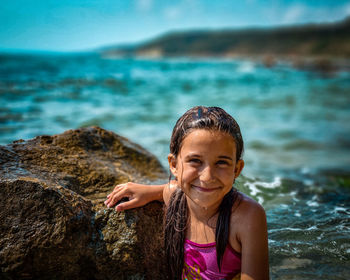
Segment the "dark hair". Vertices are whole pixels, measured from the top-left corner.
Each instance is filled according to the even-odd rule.
[[[170,151],[176,158],[180,151],[183,140],[189,133],[195,129],[204,129],[224,132],[230,134],[234,139],[236,146],[236,161],[242,158],[243,148],[243,140],[238,123],[227,113],[222,109],[218,107],[210,107],[198,106],[190,109],[178,119],[172,133],[170,145]],[[185,235],[188,219],[188,212],[186,198],[182,190],[178,187],[172,194],[165,214],[164,239],[166,255],[170,277],[170,279],[181,279],[184,262],[184,249]],[[218,268],[221,269],[222,259],[228,242],[230,217],[233,205],[239,195],[236,189],[232,188],[224,197],[219,207],[219,214],[216,225],[215,237]]]
[[[227,113],[222,108],[216,107],[211,107],[197,106],[192,108],[179,118],[174,127],[173,130],[170,143],[170,151],[173,155],[177,156],[180,150],[183,139],[194,129],[202,129],[215,130],[228,133],[232,136],[235,141],[236,145],[236,160],[241,159],[243,151],[243,141],[239,126],[232,116]]]

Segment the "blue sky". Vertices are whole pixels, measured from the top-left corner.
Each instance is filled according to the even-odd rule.
[[[301,0],[297,1],[287,0],[187,0],[173,1],[163,0],[22,0],[2,0],[0,7],[0,50],[27,50],[68,51],[87,50],[115,44],[138,42],[155,37],[171,30],[235,28],[258,26],[271,26],[295,24],[314,22],[330,22],[340,20],[350,15],[350,0]]]

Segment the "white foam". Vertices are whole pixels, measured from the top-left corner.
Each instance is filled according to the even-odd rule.
[[[308,167],[304,167],[301,169],[301,173],[304,174],[306,174],[310,173],[310,169]]]
[[[277,232],[282,230],[285,231],[285,230],[290,231],[296,232],[305,231],[309,231],[316,230],[317,228],[317,226],[310,226],[312,227],[304,228],[294,228],[288,227],[281,229],[271,230],[273,231],[277,231]]]
[[[237,72],[244,73],[251,73],[255,72],[255,67],[254,63],[247,61],[244,62],[243,61],[239,67],[238,66]]]
[[[344,212],[348,212],[349,210],[346,208],[337,206],[334,208],[334,212],[340,212],[340,211]]]
[[[320,206],[318,205],[320,204],[315,201],[307,201],[307,205],[310,207],[315,207]]]
[[[266,189],[274,189],[281,186],[281,178],[279,177],[275,177],[273,182],[267,183],[269,182],[262,182],[258,181],[252,182],[245,182],[244,186],[246,186],[250,189],[251,193],[253,196],[257,194],[262,192],[263,191],[259,189],[258,186],[263,188]]]
[[[310,186],[314,185],[314,181],[310,179],[307,179],[303,181],[304,185],[309,186]]]

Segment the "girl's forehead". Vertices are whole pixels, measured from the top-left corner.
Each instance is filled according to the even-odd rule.
[[[218,137],[222,138],[223,137],[228,138],[232,138],[233,141],[235,139],[229,133],[222,131],[214,129],[210,129],[196,128],[198,129],[193,129],[189,131],[186,135],[183,140],[190,136],[201,136],[204,138],[213,138]]]
[[[229,134],[225,132],[217,130],[201,129],[194,129],[186,135],[182,142],[182,147],[185,145],[191,145],[214,144],[223,144],[221,143],[228,144],[235,143],[235,139]]]

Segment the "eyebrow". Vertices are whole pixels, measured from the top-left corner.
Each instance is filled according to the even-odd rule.
[[[233,159],[231,157],[227,156],[219,156],[219,158],[227,159],[233,161]]]
[[[227,159],[233,161],[233,158],[229,156],[221,155],[218,157],[221,159]],[[186,156],[185,159],[193,157],[196,157],[201,158],[201,156],[197,154],[190,154]]]
[[[196,154],[189,154],[188,156],[187,154],[185,158],[196,157],[202,157],[200,155]]]

